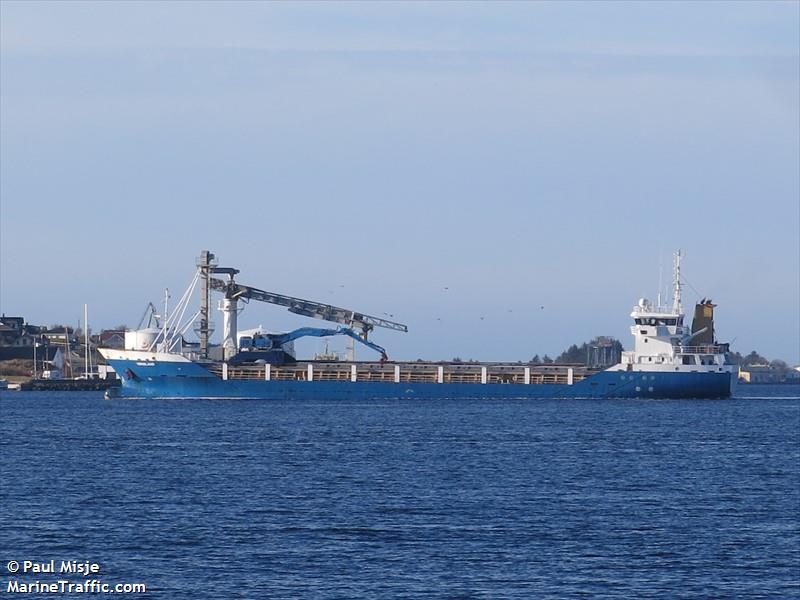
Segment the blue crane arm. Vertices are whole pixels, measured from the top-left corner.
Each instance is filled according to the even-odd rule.
[[[340,328],[340,334],[346,335],[381,354],[381,363],[389,359],[384,348],[368,340],[349,328]]]
[[[326,337],[340,334],[338,329],[330,329],[307,327],[303,327],[286,333],[272,334],[264,334],[272,343],[273,347],[282,345],[303,337]]]
[[[337,335],[346,335],[381,354],[381,360],[384,361],[388,359],[386,352],[384,348],[374,343],[369,341],[351,329],[346,327],[341,327],[334,329],[330,329],[307,327],[303,327],[286,333],[278,334],[265,334],[264,337],[268,338],[273,348],[282,346],[282,345],[303,337],[327,337]]]

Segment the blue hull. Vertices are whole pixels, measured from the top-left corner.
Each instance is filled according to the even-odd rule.
[[[331,400],[364,398],[381,399],[411,398],[430,399],[457,398],[485,398],[489,399],[528,398],[726,398],[731,395],[734,376],[729,372],[711,373],[691,373],[602,371],[573,385],[545,384],[403,383],[369,382],[222,380],[195,363],[156,363],[143,368],[133,361],[109,360],[110,364],[122,378],[121,396],[141,398],[198,398],[290,400]]]

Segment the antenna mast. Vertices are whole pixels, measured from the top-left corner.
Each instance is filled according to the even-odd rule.
[[[89,338],[88,317],[88,304],[84,303],[84,329],[85,361],[85,367],[84,371],[85,379],[89,380],[90,376],[89,358],[90,356],[89,346],[90,344]]]
[[[659,255],[659,280],[657,296],[657,306],[659,307],[659,311],[662,304],[663,277],[663,266],[661,258],[661,255]]]
[[[681,290],[682,290],[681,281],[680,270],[682,254],[680,248],[674,255],[674,278],[673,301],[673,314],[680,314],[683,312]]]
[[[163,339],[163,351],[168,352],[169,350],[167,342],[168,324],[169,317],[168,308],[168,303],[170,296],[168,288],[165,288],[164,299],[163,331],[162,335]]]

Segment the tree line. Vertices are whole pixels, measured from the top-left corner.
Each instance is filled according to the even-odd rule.
[[[537,354],[533,356],[530,362],[538,364],[563,363],[586,364],[589,362],[589,354],[590,348],[600,345],[609,345],[612,351],[617,354],[622,352],[624,348],[621,342],[613,338],[595,338],[590,341],[582,343],[581,345],[573,344],[553,359],[546,354],[542,357]]]
[[[737,352],[731,352],[727,355],[730,361],[743,367],[752,366],[767,366],[771,368],[783,371],[789,368],[789,365],[784,361],[779,359],[769,360],[754,350],[749,353],[750,354],[743,355]]]

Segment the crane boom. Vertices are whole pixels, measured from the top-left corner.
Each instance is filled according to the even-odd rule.
[[[335,329],[326,329],[310,327],[303,327],[286,333],[270,333],[262,334],[254,338],[251,343],[254,348],[260,349],[265,346],[268,349],[279,348],[287,343],[303,337],[326,337],[340,335],[345,335],[374,350],[380,354],[382,363],[388,359],[386,352],[384,348],[366,339],[348,327],[339,327]]]
[[[149,317],[147,323],[148,328],[152,326],[153,321],[155,321],[155,327],[160,328],[159,316],[156,308],[152,302],[148,302],[148,303],[136,329],[141,329],[149,312]]]
[[[219,307],[223,314],[222,351],[223,360],[233,359],[239,351],[237,334],[238,306],[239,300],[255,300],[286,307],[291,313],[338,323],[351,331],[342,333],[369,345],[366,341],[370,332],[376,327],[386,328],[396,331],[407,332],[409,328],[404,324],[332,305],[275,293],[236,283],[235,276],[240,272],[237,268],[219,266],[213,253],[203,250],[197,264],[202,282],[201,293],[201,306],[198,333],[200,340],[200,354],[204,357],[208,357],[208,341],[211,330],[208,312],[208,301],[211,290],[223,293],[224,298]],[[211,276],[214,274],[227,275],[227,281]],[[370,346],[379,351],[385,356],[383,349],[378,346]]]
[[[365,335],[375,327],[379,327],[404,332],[409,331],[406,325],[386,319],[331,305],[270,292],[249,286],[243,285],[233,281],[233,275],[227,270],[221,271],[219,267],[215,267],[213,271],[226,273],[231,275],[231,281],[227,282],[216,278],[210,278],[210,287],[216,291],[223,292],[226,298],[233,300],[244,299],[251,299],[286,307],[290,312],[300,315],[338,323],[351,327],[354,326],[360,329]]]

